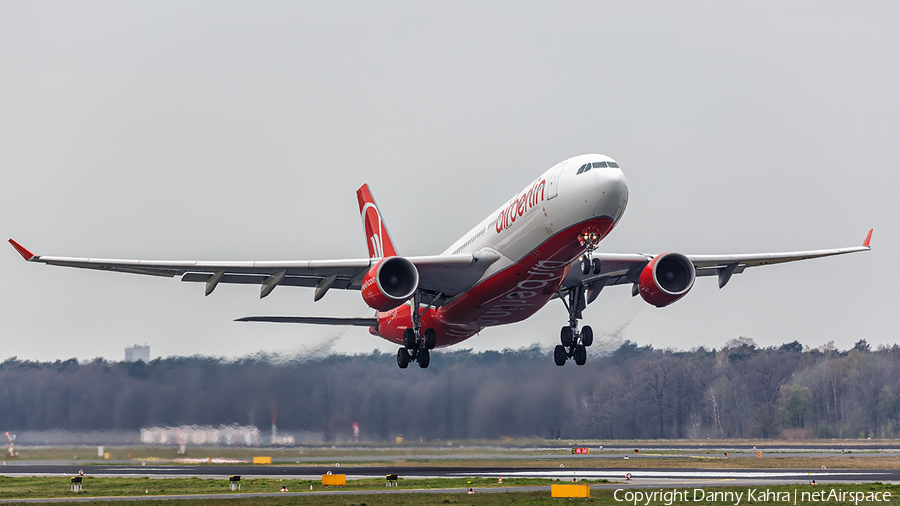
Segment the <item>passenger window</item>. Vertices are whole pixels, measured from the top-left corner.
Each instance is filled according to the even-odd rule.
[[[608,162],[608,166],[614,168],[619,168],[618,164],[615,162]]]
[[[603,167],[607,167],[607,162],[603,161],[604,162],[593,162],[592,167],[593,165],[593,168]]]
[[[585,169],[585,164],[578,169],[578,170],[576,174],[581,174]]]

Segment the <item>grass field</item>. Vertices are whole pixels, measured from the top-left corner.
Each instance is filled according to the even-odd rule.
[[[183,478],[152,479],[148,478],[105,478],[86,476],[83,480],[83,492],[76,494],[85,496],[126,496],[230,493],[228,480],[219,479]],[[385,479],[348,480],[344,487],[323,487],[320,480],[270,479],[265,478],[246,478],[241,480],[241,493],[256,493],[279,492],[284,485],[290,492],[336,490],[385,490]],[[0,499],[47,497],[65,497],[77,495],[70,491],[70,481],[68,477],[0,477]],[[405,490],[435,488],[450,488],[487,487],[500,488],[520,486],[546,486],[560,481],[547,479],[525,478],[508,478],[500,485],[497,478],[460,478],[404,479],[400,477],[394,490]],[[584,480],[583,483],[606,483],[607,480]]]
[[[548,491],[535,492],[489,493],[470,495],[463,493],[367,495],[346,495],[257,497],[225,500],[221,499],[198,499],[165,501],[167,505],[190,506],[209,506],[217,504],[226,504],[232,506],[269,506],[308,505],[337,506],[422,505],[426,506],[452,504],[480,506],[505,505],[514,504],[520,506],[561,504],[560,500],[551,498]],[[875,484],[830,486],[822,484],[817,487],[803,486],[737,487],[716,487],[714,491],[739,493],[743,495],[741,504],[754,504],[752,500],[747,500],[748,490],[756,489],[757,494],[764,490],[775,492],[786,492],[791,496],[797,492],[797,505],[804,506],[820,505],[821,501],[814,501],[808,496],[805,501],[803,493],[823,492],[827,495],[831,491],[861,493],[889,492],[893,495],[890,500],[894,502],[900,493],[900,485],[885,485]],[[590,499],[569,500],[609,506],[629,506],[631,502],[621,502],[614,499],[612,490],[592,490]],[[716,500],[674,501],[671,506],[681,506],[688,503],[698,506],[721,506],[734,503],[717,498]],[[665,500],[650,500],[646,506],[666,506]],[[116,501],[102,502],[109,505],[136,504],[136,502]],[[826,501],[834,504],[854,504],[854,502],[846,499],[842,501]],[[863,498],[855,504],[875,504]],[[648,489],[643,492],[652,492],[660,489]],[[628,489],[633,493],[640,489]],[[61,504],[81,504],[77,503],[56,503]]]

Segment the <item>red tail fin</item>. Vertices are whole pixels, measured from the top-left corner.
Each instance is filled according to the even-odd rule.
[[[380,212],[366,183],[357,190],[357,194],[361,216],[365,230],[369,254],[370,258],[376,258],[396,256],[395,250],[385,225],[381,217]]]

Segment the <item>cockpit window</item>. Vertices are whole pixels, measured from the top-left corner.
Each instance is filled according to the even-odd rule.
[[[581,174],[590,170],[593,168],[602,168],[604,167],[619,168],[619,166],[616,162],[610,161],[601,161],[597,162],[588,163],[583,165],[578,169],[577,174]]]
[[[618,162],[608,161],[601,161],[597,162],[588,163],[583,165],[578,169],[577,174],[581,174],[590,170],[593,168],[600,168],[604,167],[619,168]]]

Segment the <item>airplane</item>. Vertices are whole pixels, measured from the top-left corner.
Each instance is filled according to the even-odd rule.
[[[268,296],[278,286],[314,287],[314,301],[320,300],[331,289],[360,290],[363,301],[377,313],[370,317],[248,316],[235,321],[364,326],[374,335],[399,345],[397,365],[405,369],[413,360],[422,368],[428,368],[431,349],[457,344],[490,327],[524,321],[553,299],[560,299],[568,311],[568,323],[560,330],[560,342],[553,351],[554,364],[562,366],[570,359],[583,366],[594,336],[590,326],[578,326],[584,311],[607,285],[632,285],[632,294],[657,307],[666,307],[688,294],[697,277],[717,276],[719,289],[747,268],[870,250],[871,229],[862,246],[823,250],[752,254],[714,255],[686,255],[678,252],[617,254],[597,252],[598,244],[613,230],[623,216],[628,200],[628,185],[622,170],[613,158],[596,153],[572,157],[551,167],[437,256],[399,256],[367,183],[356,191],[368,249],[368,259],[293,261],[248,261],[240,262],[123,260],[59,257],[35,255],[10,238],[10,243],[27,261],[62,266],[168,277],[180,276],[182,281],[205,283],[205,295],[210,295],[220,283],[260,284],[260,298]]]

